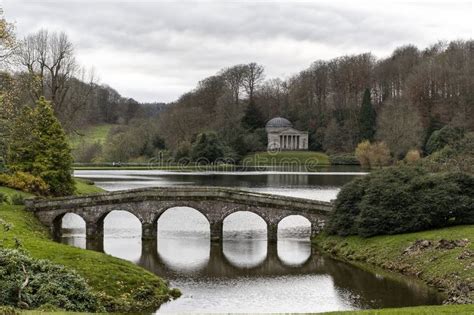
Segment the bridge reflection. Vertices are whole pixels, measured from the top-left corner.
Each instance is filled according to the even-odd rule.
[[[174,240],[166,239],[163,243],[153,240],[141,240],[136,239],[135,243],[127,243],[127,252],[137,250],[132,246],[141,246],[141,256],[137,259],[129,259],[150,271],[160,275],[179,273],[191,273],[197,276],[202,275],[222,277],[235,277],[243,274],[251,276],[276,275],[313,273],[321,258],[317,255],[313,255],[314,248],[306,241],[293,241],[287,246],[286,241],[281,241],[277,243],[257,240],[224,241],[223,243],[211,243],[205,239],[201,240],[191,239],[185,240],[188,246],[182,247],[175,242],[183,240]],[[111,253],[104,249],[104,243],[93,240],[87,240],[87,249],[103,252],[118,256],[125,253],[116,252]],[[288,247],[298,247],[299,256],[296,260],[294,255],[283,255],[288,252]],[[166,246],[171,246],[172,250],[166,250]],[[118,239],[115,241],[124,241]],[[280,249],[282,253],[278,254]]]
[[[330,290],[336,290],[341,299],[350,300],[352,305],[358,308],[396,307],[405,305],[434,304],[439,304],[443,298],[433,290],[428,289],[417,281],[399,280],[366,271],[317,253],[308,241],[285,240],[277,243],[255,240],[215,243],[211,243],[204,239],[200,242],[199,240],[167,239],[162,243],[155,241],[136,239],[135,246],[141,246],[141,254],[133,262],[158,275],[170,280],[187,283],[191,279],[222,279],[240,281],[244,278],[251,278],[268,279],[278,277],[300,277],[308,275],[312,280],[311,288],[318,291],[318,285],[331,283]],[[187,249],[181,247],[182,243],[175,242],[187,242]],[[103,251],[103,246],[99,246],[96,250]],[[294,253],[301,253],[296,260]]]

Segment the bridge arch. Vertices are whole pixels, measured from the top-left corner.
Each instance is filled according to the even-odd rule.
[[[311,233],[313,227],[313,223],[310,219],[305,216],[301,214],[291,214],[280,218],[277,223],[277,233],[279,239],[287,236],[300,238],[304,237],[310,239],[312,231]],[[300,227],[305,226],[304,230],[300,231],[293,231],[293,233],[289,233],[284,230],[288,229],[292,229],[296,226]]]
[[[255,222],[255,220],[259,221],[264,224],[266,234],[269,228],[269,224],[268,220],[257,211],[255,211],[251,209],[236,209],[236,210],[229,213],[222,219],[222,224],[223,236],[226,231],[226,228],[225,230],[226,220],[228,224],[229,223],[228,219],[234,216],[242,215],[246,214],[251,216],[252,217],[250,222]],[[247,220],[247,218],[242,218],[243,220]],[[254,228],[257,228],[254,223]],[[228,230],[227,230],[228,233],[230,231]]]
[[[74,212],[62,212],[53,218],[52,222],[51,231],[54,238],[54,239],[59,240],[62,236],[63,223],[63,219],[68,216],[82,220],[81,221],[81,226],[82,224],[85,230],[87,227],[87,223],[83,216]]]
[[[196,207],[196,205],[190,204],[179,204],[173,205],[159,210],[153,219],[152,223],[152,227],[156,233],[161,229],[160,224],[160,220],[167,219],[168,216],[172,216],[174,212],[179,211],[181,215],[186,215],[185,211],[186,212],[191,211],[190,213],[196,214],[199,216],[195,218],[202,223],[196,223],[198,224],[202,224],[206,225],[205,229],[210,232],[212,222],[206,212],[199,207]],[[173,218],[170,219],[173,220]]]
[[[153,219],[152,220],[154,224],[157,224],[159,219],[166,213],[173,210],[173,209],[180,208],[189,208],[197,212],[203,216],[207,221],[210,224],[212,220],[211,219],[208,214],[209,210],[204,210],[204,207],[202,207],[198,204],[185,202],[183,203],[179,202],[181,203],[174,203],[161,208],[157,211]]]
[[[122,216],[122,220],[123,219],[128,221],[126,227],[130,228],[136,225],[141,235],[142,231],[143,219],[141,220],[139,216],[135,213],[131,211],[127,210],[118,209],[116,210],[112,210],[102,214],[98,222],[102,227],[105,236],[105,231],[110,229],[110,226],[108,226],[107,221],[113,221],[115,216]],[[115,228],[124,228],[123,223],[122,225],[119,219],[117,222],[111,222]]]

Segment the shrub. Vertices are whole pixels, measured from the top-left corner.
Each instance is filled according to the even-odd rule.
[[[358,144],[358,145],[355,151],[355,155],[362,167],[370,167],[369,153],[371,145],[369,140],[365,140]]]
[[[15,194],[11,196],[11,204],[14,205],[24,205],[25,203],[25,198],[20,194]]]
[[[194,161],[204,161],[212,163],[218,159],[222,159],[224,156],[224,152],[225,148],[218,137],[216,133],[212,132],[208,132],[199,134],[196,140],[192,145],[191,156]]]
[[[412,149],[408,151],[404,159],[405,162],[409,164],[412,164],[420,160],[421,158],[421,156],[419,150],[415,149]]]
[[[73,271],[69,270],[62,266],[54,264],[46,260],[40,260],[32,258],[23,252],[16,250],[4,249],[0,249],[0,288],[0,305],[13,306],[23,308],[38,308],[44,306],[70,311],[87,312],[103,311],[98,301],[97,297],[93,294],[83,278]]]
[[[0,193],[0,204],[1,204],[8,201],[8,199],[7,195],[1,192]]]
[[[446,126],[442,128],[433,132],[430,136],[426,144],[426,153],[431,154],[442,149],[447,145],[452,144],[461,139],[465,135],[463,129],[449,126]]]
[[[329,156],[330,163],[333,165],[360,165],[360,163],[356,156],[352,154],[337,154]]]
[[[326,226],[327,231],[331,234],[337,234],[343,236],[357,234],[357,230],[355,229],[354,220],[360,213],[359,205],[365,190],[368,183],[368,176],[357,178],[345,185],[339,194],[335,204],[335,210]]]
[[[178,162],[189,163],[190,159],[191,151],[191,144],[187,141],[183,141],[178,144],[178,145],[174,153],[174,160]]]
[[[387,146],[384,142],[379,142],[371,144],[368,140],[364,140],[363,142],[359,143],[355,151],[355,155],[358,160],[363,167],[369,167],[367,168],[385,166],[390,164],[391,159],[390,155],[390,151]]]
[[[73,151],[74,158],[76,162],[89,163],[93,162],[98,159],[101,155],[103,150],[102,145],[99,141],[94,143],[86,143],[77,148]]]
[[[338,195],[334,211],[327,225],[328,232],[332,234],[345,235],[359,235],[365,237],[382,234],[393,234],[410,232],[461,224],[474,224],[474,176],[461,173],[446,173],[432,174],[419,167],[402,165],[373,172],[362,179],[358,179],[349,183],[343,187]]]
[[[5,174],[0,174],[0,185],[30,193],[42,195],[49,195],[49,187],[44,180],[39,177],[34,176],[28,173],[22,172],[19,171],[11,175]]]
[[[465,172],[466,173],[474,174],[474,132],[470,132],[465,134],[463,138],[449,145],[447,145],[442,149],[433,153],[425,159],[423,159],[423,165],[432,172],[449,171]]]
[[[68,195],[74,193],[74,182],[72,176],[72,160],[71,151],[64,131],[59,121],[55,115],[50,102],[46,101],[45,97],[40,97],[33,109],[26,107],[20,116],[18,116],[13,125],[10,136],[9,163],[9,168],[14,171],[30,173],[41,178],[47,185],[49,189],[49,193],[55,196]]]

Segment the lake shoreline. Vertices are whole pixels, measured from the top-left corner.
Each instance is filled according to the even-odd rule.
[[[472,254],[474,249],[474,226],[457,226],[443,229],[397,235],[380,236],[371,238],[330,236],[324,233],[317,236],[312,240],[313,246],[334,258],[368,270],[376,268],[417,279],[443,293],[446,297],[442,304],[474,304],[474,263]],[[435,248],[441,244],[451,244],[460,239],[467,240],[466,246],[453,246],[449,245],[445,248]],[[415,244],[425,241],[432,245],[426,248],[418,249]]]

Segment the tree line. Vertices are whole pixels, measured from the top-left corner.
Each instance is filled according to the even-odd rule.
[[[310,131],[310,150],[321,150],[331,153],[352,152],[362,140],[385,141],[394,157],[401,158],[411,149],[424,150],[427,140],[432,132],[446,125],[472,130],[474,126],[474,82],[472,78],[474,71],[474,41],[460,41],[440,42],[422,50],[412,45],[396,48],[388,58],[377,59],[370,53],[338,57],[327,61],[322,60],[316,61],[308,68],[285,80],[277,78],[265,79],[264,67],[258,64],[238,65],[221,70],[217,74],[202,80],[195,89],[183,95],[160,115],[158,124],[167,147],[175,151],[184,146],[190,146],[198,134],[209,131],[216,132],[221,140],[237,151],[246,143],[249,149],[257,150],[265,147],[264,138],[256,136],[253,129],[242,123],[253,106],[261,115],[263,123],[259,127],[264,128],[264,122],[276,116],[283,116],[292,121],[296,128]]]
[[[76,154],[76,159],[89,160],[121,161],[147,159],[162,153],[175,159],[186,157],[192,159],[193,151],[199,141],[212,139],[211,147],[218,147],[223,156],[237,160],[250,151],[266,150],[265,122],[276,116],[282,116],[292,121],[295,127],[309,132],[309,149],[333,154],[352,152],[363,140],[384,142],[395,159],[403,158],[411,149],[426,152],[426,144],[431,134],[445,126],[474,130],[473,40],[463,40],[436,43],[424,49],[409,45],[397,48],[387,58],[377,58],[370,53],[343,56],[328,60],[317,60],[307,68],[286,79],[266,77],[264,66],[256,63],[240,64],[223,69],[199,82],[196,87],[169,104],[157,103],[141,104],[130,98],[123,97],[111,87],[97,84],[93,74],[77,64],[72,43],[66,34],[41,30],[22,39],[16,39],[11,25],[2,18],[2,28],[0,54],[3,70],[0,74],[1,114],[0,132],[6,140],[6,122],[25,107],[33,107],[41,95],[52,104],[53,111],[68,134],[80,134],[85,126],[106,123],[120,125],[112,129],[104,145],[93,144]],[[5,141],[0,141],[1,156],[5,156]]]

